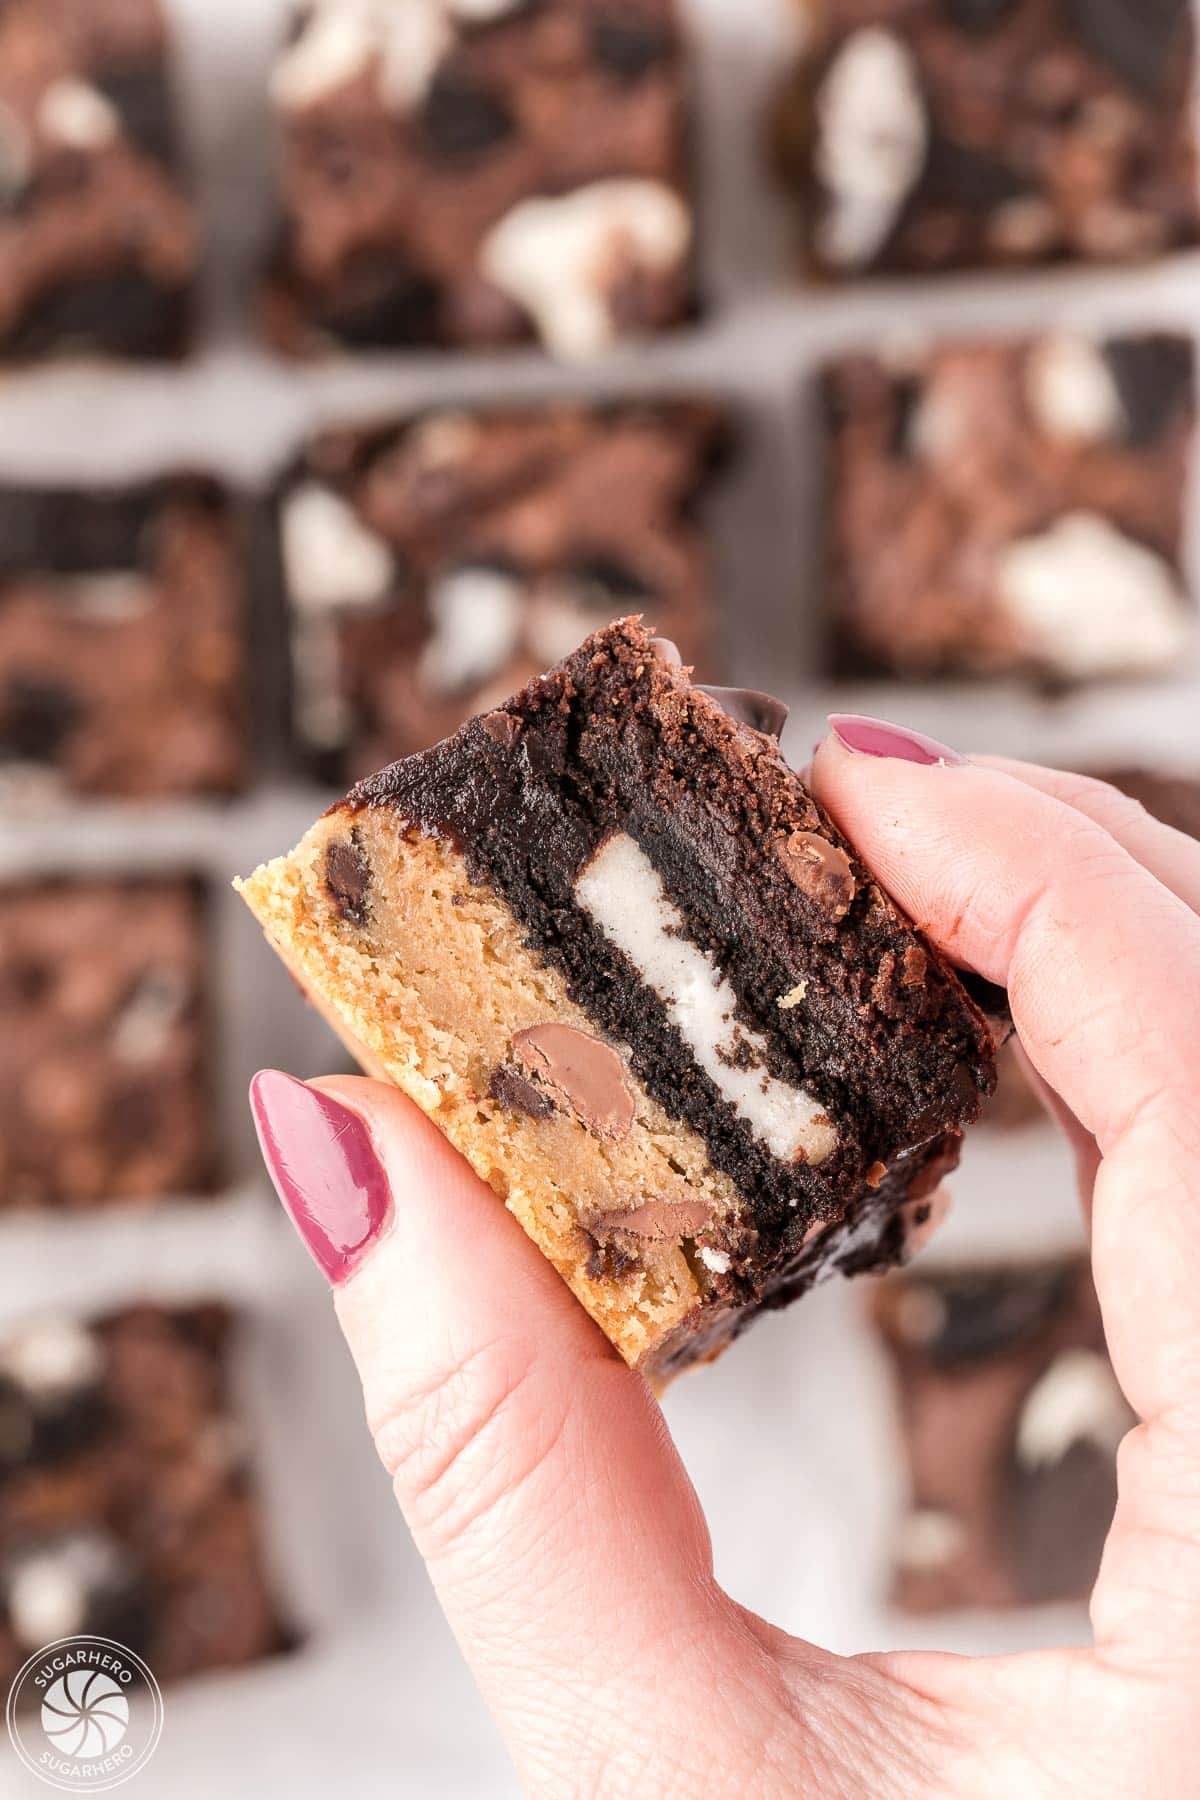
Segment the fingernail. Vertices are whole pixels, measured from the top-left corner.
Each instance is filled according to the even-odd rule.
[[[852,753],[903,761],[924,766],[960,766],[966,761],[957,752],[934,739],[916,731],[862,715],[836,714],[829,717],[830,727],[841,744]]]
[[[257,1074],[250,1085],[250,1103],[264,1160],[279,1197],[309,1252],[330,1283],[337,1286],[351,1274],[385,1228],[391,1216],[392,1200],[389,1183],[368,1131],[358,1115],[325,1094],[284,1073],[268,1069]]]

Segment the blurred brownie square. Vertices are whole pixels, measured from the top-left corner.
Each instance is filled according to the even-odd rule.
[[[386,348],[412,344],[496,346],[532,338],[564,360],[592,359],[621,341],[676,325],[693,310],[694,227],[689,169],[690,75],[674,0],[308,0],[297,7],[270,84],[281,137],[282,222],[265,304],[268,333],[287,352],[310,353],[337,346]]]
[[[291,1639],[278,1609],[264,1560],[264,1534],[249,1467],[249,1435],[232,1393],[233,1317],[213,1303],[172,1309],[142,1304],[90,1321],[58,1314],[30,1321],[0,1344],[0,1680],[7,1687],[27,1657],[60,1637],[89,1634],[113,1639],[142,1657],[163,1684],[213,1668],[245,1665],[287,1647]]]
[[[168,1195],[210,1190],[218,1173],[209,1052],[209,976],[205,906],[199,884],[184,878],[79,877],[16,882],[0,887],[0,1209],[90,1209],[112,1202],[146,1203]]]
[[[283,482],[278,507],[282,570],[291,639],[292,729],[301,757],[317,776],[341,784],[437,741],[565,655],[588,633],[635,609],[645,615],[693,663],[709,656],[711,612],[710,548],[699,512],[726,434],[717,412],[697,403],[591,406],[548,404],[494,413],[436,412],[405,421],[326,432],[309,444]]]
[[[1200,215],[1192,92],[1196,71],[1196,36],[1190,0],[813,0],[811,35],[802,62],[781,98],[777,122],[780,169],[801,210],[807,259],[814,271],[829,277],[1031,265],[1065,261],[1132,262],[1198,242]]]
[[[1026,675],[1058,684],[1167,672],[1188,655],[1196,619],[1183,566],[1184,509],[1195,419],[1193,347],[1184,337],[1159,333],[1097,341],[1070,333],[1031,340],[949,343],[924,351],[849,356],[826,369],[823,386],[828,442],[828,578],[839,669],[844,673],[910,677]]]
[[[167,29],[159,0],[7,0],[0,10],[0,358],[25,359],[56,351],[81,351],[142,358],[176,357],[186,348],[200,243],[169,80]]]
[[[247,549],[238,509],[217,482],[183,474],[126,489],[98,490],[0,486],[0,800],[25,805],[66,795],[131,799],[229,795],[244,783],[248,756],[247,651],[248,632]]]
[[[960,1607],[993,1608],[1084,1600],[1094,1583],[1116,1503],[1116,1449],[1136,1421],[1111,1370],[1089,1266],[1075,1259],[1026,1265],[963,1267],[888,1278],[875,1295],[875,1320],[893,1364],[910,1497],[895,1547],[893,1599],[905,1611],[930,1612]]]

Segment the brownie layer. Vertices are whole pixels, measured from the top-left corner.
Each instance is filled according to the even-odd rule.
[[[1085,1599],[1093,1585],[1116,1502],[1116,1449],[1136,1421],[1112,1374],[1089,1267],[1075,1259],[1051,1263],[951,1267],[887,1281],[875,1295],[875,1319],[893,1361],[912,1499],[896,1543],[893,1596],[906,1609],[923,1612],[961,1606],[1005,1606]]]
[[[564,973],[569,993],[602,1033],[629,1045],[632,1068],[663,1109],[701,1135],[715,1168],[729,1176],[752,1206],[760,1266],[775,1272],[801,1254],[807,1234],[842,1218],[866,1181],[878,1188],[897,1160],[975,1118],[994,1077],[988,1029],[953,977],[906,927],[764,735],[739,724],[655,653],[650,636],[629,620],[595,639],[498,713],[470,724],[459,737],[359,785],[346,804],[352,811],[388,808],[407,824],[448,836],[462,849],[471,877],[501,894],[537,953]],[[665,998],[662,973],[649,962],[679,930],[691,959],[704,958],[710,985],[723,980],[724,1037],[699,1049],[696,1010]],[[658,880],[676,914],[650,927],[645,892],[617,893],[607,924],[580,897],[614,845],[650,884]],[[772,1098],[791,1103],[795,1135],[782,1143],[761,1114]],[[624,899],[643,935],[622,945],[614,936]],[[761,1092],[747,1099],[748,1074]]]
[[[218,482],[184,474],[124,489],[0,488],[0,798],[26,804],[70,793],[128,798],[230,794],[244,781],[248,744],[246,669],[249,633],[243,534],[235,503]]]
[[[162,1683],[217,1667],[243,1665],[283,1649],[292,1640],[270,1589],[243,1428],[230,1393],[231,1318],[217,1305],[163,1310],[145,1304],[91,1322],[58,1315],[32,1321],[0,1343],[0,1679],[8,1685],[27,1656],[61,1637],[83,1633],[112,1637],[145,1657]]]

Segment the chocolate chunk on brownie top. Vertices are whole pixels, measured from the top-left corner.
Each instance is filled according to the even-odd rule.
[[[310,441],[281,484],[278,500],[280,559],[291,650],[291,717],[296,748],[308,768],[339,786],[448,735],[475,712],[485,711],[615,617],[644,606],[690,660],[707,657],[711,632],[711,569],[704,503],[726,436],[720,411],[701,402],[644,400],[605,405],[550,403],[482,411],[442,409],[410,418],[326,430]]]
[[[780,172],[802,208],[807,260],[828,276],[1041,264],[1062,261],[1132,262],[1196,241],[1200,233],[1193,106],[1196,37],[1190,0],[816,0],[802,62],[781,97],[778,120]]]
[[[1190,340],[1167,333],[1102,340],[1061,332],[1036,339],[947,342],[923,353],[904,350],[843,358],[826,371],[823,387],[829,445],[828,579],[839,663],[848,671],[919,677],[1031,674],[1056,683],[1160,673],[1179,664],[1194,639],[1195,614],[1184,569],[1184,507],[1195,425],[1194,358]]]
[[[494,345],[534,338],[565,360],[595,357],[623,339],[675,325],[693,309],[693,233],[689,168],[690,75],[674,0],[379,0],[302,0],[271,80],[281,139],[283,214],[266,303],[269,330],[290,351],[422,343]]]
[[[203,476],[180,474],[127,488],[0,487],[0,801],[23,807],[66,793],[123,798],[230,794],[242,784],[247,760],[248,602],[244,543],[235,503],[219,483]]]
[[[892,1593],[899,1606],[920,1612],[967,1606],[997,1607],[1085,1599],[1095,1580],[1116,1501],[1116,1449],[1136,1421],[1112,1373],[1089,1266],[1080,1258],[1024,1264],[951,1266],[884,1281],[875,1297],[875,1320],[893,1363],[911,1498],[896,1543]]]
[[[0,9],[0,358],[24,358],[66,349],[144,357],[175,357],[186,348],[201,236],[183,164],[167,66],[167,30],[159,0],[8,0]]]
[[[115,1639],[147,1660],[163,1683],[215,1667],[244,1665],[286,1647],[291,1638],[273,1596],[247,1451],[247,1435],[232,1394],[232,1317],[219,1305],[200,1305],[171,1309],[140,1305],[93,1320],[58,1314],[29,1321],[0,1340],[0,1678],[7,1688],[28,1655],[65,1636],[87,1633]]]
[[[91,1208],[111,1202],[147,1203],[166,1195],[210,1190],[217,1176],[219,1159],[213,1108],[205,905],[199,883],[175,877],[80,877],[21,881],[0,887],[0,1208]]]
[[[826,1271],[898,1260],[994,1081],[993,1044],[985,1022],[952,973],[898,914],[783,760],[776,743],[691,683],[689,673],[634,620],[598,632],[560,667],[446,742],[368,779],[320,821],[294,854],[260,870],[242,890],[287,962],[372,1070],[396,1080],[492,1183],[628,1359],[657,1377],[720,1348],[761,1306],[781,1304]]]

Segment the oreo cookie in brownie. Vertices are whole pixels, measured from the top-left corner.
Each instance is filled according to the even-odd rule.
[[[90,1321],[60,1314],[31,1321],[0,1343],[0,1679],[7,1688],[28,1656],[62,1637],[84,1633],[112,1638],[143,1657],[163,1683],[214,1668],[249,1664],[293,1642],[273,1594],[248,1456],[248,1436],[231,1395],[232,1317],[217,1304],[174,1308],[140,1305]]]
[[[801,62],[779,99],[776,162],[801,212],[807,261],[826,277],[1072,262],[1130,263],[1198,241],[1200,218],[1192,92],[1196,70],[1196,36],[1190,0],[805,0],[812,26]]]
[[[908,1472],[909,1500],[894,1552],[893,1598],[905,1610],[928,1612],[960,1607],[998,1607],[1084,1600],[1094,1584],[1116,1503],[1116,1446],[1137,1422],[1112,1374],[1089,1266],[1080,1259],[1028,1264],[965,1266],[896,1276],[879,1285],[874,1304],[875,1320],[892,1360]]]
[[[950,342],[925,351],[848,356],[827,369],[823,383],[828,439],[828,579],[838,662],[843,672],[907,677],[1031,675],[1056,684],[1170,671],[1186,656],[1194,640],[1195,612],[1183,568],[1184,511],[1195,421],[1194,360],[1191,340],[1165,333],[1100,340],[1058,333],[1033,340]]]
[[[23,807],[69,795],[131,799],[228,795],[243,785],[248,757],[248,611],[247,548],[236,505],[215,481],[197,475],[178,475],[119,489],[71,489],[0,486],[0,801]]]
[[[33,878],[0,886],[0,1209],[89,1209],[112,1202],[147,1203],[166,1195],[209,1191],[219,1171],[209,1058],[209,970],[205,902],[199,883],[180,877]]]
[[[283,349],[307,354],[334,346],[499,345],[532,338],[564,360],[591,359],[625,340],[676,325],[693,310],[693,220],[689,166],[690,73],[673,0],[302,0],[270,84],[281,136],[283,218],[266,296],[267,329]]]
[[[397,1082],[492,1185],[628,1361],[656,1380],[719,1352],[762,1308],[783,1305],[827,1272],[889,1265],[931,1221],[938,1185],[994,1082],[993,1042],[986,1023],[953,974],[891,904],[783,760],[776,741],[784,710],[766,696],[696,688],[671,647],[628,619],[597,633],[555,670],[443,743],[364,782],[315,826],[295,852],[259,870],[241,889],[288,966],[371,1072]]]
[[[0,10],[0,359],[22,359],[64,349],[151,358],[179,356],[186,348],[200,248],[197,212],[191,199],[169,79],[167,29],[159,0],[8,0]]]
[[[727,432],[716,409],[683,401],[598,406],[556,402],[492,412],[436,411],[410,419],[324,432],[309,444],[284,480],[278,502],[280,558],[291,647],[292,733],[298,752],[311,771],[340,785],[448,735],[475,712],[488,709],[577,645],[584,636],[635,606],[648,608],[690,660],[710,660],[711,572],[703,503]]]

